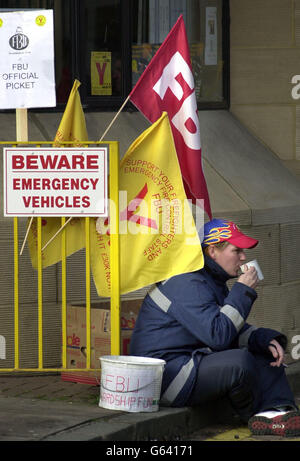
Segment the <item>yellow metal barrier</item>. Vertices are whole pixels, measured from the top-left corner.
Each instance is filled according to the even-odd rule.
[[[62,244],[62,304],[61,308],[62,318],[62,352],[61,356],[62,366],[58,368],[44,368],[43,363],[43,280],[42,257],[42,218],[37,216],[37,247],[38,263],[37,267],[38,281],[38,368],[20,368],[19,359],[20,355],[19,306],[19,250],[18,241],[19,237],[18,224],[18,217],[13,217],[14,234],[14,368],[0,368],[0,372],[12,372],[16,371],[33,372],[53,372],[100,371],[100,368],[91,368],[91,304],[90,281],[90,235],[89,231],[90,217],[85,217],[85,226],[86,298],[86,368],[67,368],[67,328],[66,324],[67,312],[67,288],[66,279],[67,275],[66,264],[66,233],[65,227],[57,238],[61,238]],[[111,290],[110,306],[111,312],[111,355],[120,355],[120,274],[119,239],[119,147],[117,141],[97,142],[88,142],[80,142],[80,147],[86,147],[104,145],[109,145],[109,170],[110,174],[109,187],[109,197],[111,201],[110,216],[111,223],[110,246]],[[0,146],[23,147],[39,147],[53,144],[49,142],[0,142]],[[79,143],[71,142],[64,142],[63,146],[77,147]],[[61,217],[61,226],[65,224],[67,218]]]

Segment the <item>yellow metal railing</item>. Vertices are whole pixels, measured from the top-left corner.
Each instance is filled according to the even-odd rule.
[[[43,364],[43,279],[42,256],[42,217],[37,217],[37,246],[38,302],[38,367],[32,368],[20,368],[20,340],[19,317],[19,241],[18,218],[14,216],[13,221],[14,229],[13,233],[14,239],[14,368],[0,368],[0,372],[24,371],[28,372],[43,371],[47,372],[84,371],[100,371],[96,368],[91,368],[91,313],[90,270],[90,217],[85,217],[85,244],[86,314],[86,368],[67,368],[67,293],[66,236],[65,227],[56,238],[61,238],[62,284],[61,320],[62,324],[62,351],[61,358],[62,366],[58,368],[45,368]],[[80,147],[88,147],[92,145],[109,145],[109,171],[110,175],[109,186],[111,231],[110,238],[111,295],[110,299],[111,319],[111,355],[120,355],[120,274],[119,239],[119,185],[118,181],[119,169],[119,147],[117,141],[108,141],[106,142],[80,142]],[[44,145],[52,145],[48,142],[1,142],[0,146],[40,147]],[[79,146],[74,142],[64,142],[64,146]],[[67,218],[61,217],[61,226],[65,224]]]

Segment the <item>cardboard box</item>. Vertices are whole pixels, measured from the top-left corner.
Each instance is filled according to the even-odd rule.
[[[67,361],[66,365],[68,369],[72,368],[77,369],[86,368],[86,311],[84,306],[67,305]],[[102,303],[99,305],[91,305],[91,368],[100,369],[100,364],[99,357],[111,354],[110,347],[110,316],[109,303]],[[132,302],[127,302],[122,305],[121,322],[121,355],[128,355],[130,339],[135,323],[141,300],[132,300]],[[94,371],[74,371],[62,372],[61,377],[63,381],[68,381],[98,385],[100,384],[100,373],[98,369]]]

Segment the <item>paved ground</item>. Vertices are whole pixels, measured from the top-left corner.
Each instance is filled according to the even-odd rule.
[[[241,425],[233,415],[229,407],[221,403],[215,406],[209,405],[197,408],[160,408],[159,412],[149,413],[128,413],[103,409],[98,406],[100,387],[62,381],[60,375],[47,375],[43,374],[31,376],[10,374],[11,375],[0,375],[0,441],[151,441],[167,441],[171,442],[188,441],[194,442],[213,441],[299,441],[300,437],[284,439],[272,437],[252,437],[247,427]],[[294,373],[292,379],[293,387],[298,384],[296,395],[297,403],[300,407],[300,377],[299,373]]]
[[[188,440],[192,441],[219,442],[231,442],[242,441],[246,442],[255,441],[265,442],[269,441],[276,442],[300,441],[300,437],[295,437],[287,438],[271,436],[253,436],[247,426],[243,426],[237,423],[228,424],[224,423],[225,424],[212,424],[208,426],[196,431],[189,435]],[[297,404],[300,409],[300,393],[296,400]]]

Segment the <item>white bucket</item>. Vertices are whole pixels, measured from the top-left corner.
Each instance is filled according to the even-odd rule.
[[[101,367],[101,378],[99,406],[104,408],[132,412],[153,412],[158,411],[163,371],[166,361],[153,358],[133,356],[104,356],[100,357]]]

